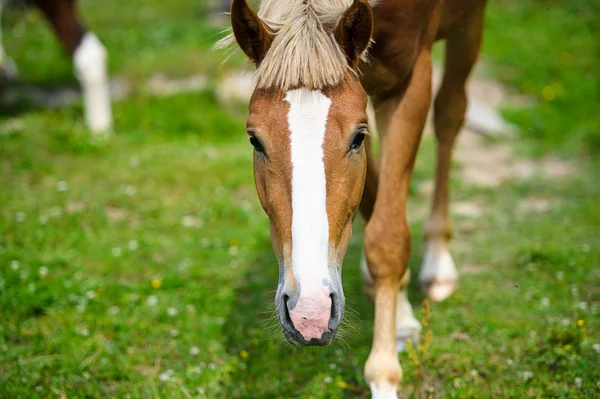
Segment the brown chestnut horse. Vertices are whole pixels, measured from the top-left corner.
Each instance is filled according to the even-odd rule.
[[[107,51],[94,33],[86,29],[77,13],[76,0],[28,0],[24,3],[33,5],[41,11],[50,23],[61,43],[71,56],[73,60],[76,75],[82,87],[86,122],[91,131],[97,133],[108,133],[112,126],[112,118],[108,80],[106,66]],[[0,39],[0,70],[10,78],[16,74],[16,69],[13,62],[5,53]],[[11,3],[11,0],[0,0],[0,15],[3,8]]]
[[[452,233],[448,215],[448,186],[452,148],[463,121],[467,103],[465,84],[478,55],[481,40],[485,0],[263,0],[257,15],[244,0],[233,0],[231,14],[233,36],[223,39],[221,46],[234,40],[257,67],[257,86],[250,101],[247,133],[254,150],[254,173],[259,199],[271,222],[271,238],[280,273],[275,307],[286,339],[296,345],[326,345],[332,341],[344,312],[344,298],[341,282],[341,266],[348,245],[354,217],[359,208],[366,220],[364,273],[368,292],[375,302],[375,322],[372,348],[365,366],[365,376],[375,399],[395,398],[402,374],[396,350],[403,340],[417,338],[420,328],[406,296],[411,238],[406,216],[406,201],[415,158],[432,97],[432,46],[437,39],[446,39],[445,76],[435,99],[435,132],[437,139],[437,178],[431,214],[425,226],[426,254],[420,277],[421,286],[433,300],[445,300],[457,287],[457,272],[447,247]],[[382,142],[379,161],[371,155],[366,111],[367,95],[372,98]]]

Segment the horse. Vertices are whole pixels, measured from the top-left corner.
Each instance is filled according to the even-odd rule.
[[[61,44],[72,58],[76,76],[82,88],[86,124],[93,133],[106,134],[112,129],[112,116],[107,69],[107,51],[96,35],[85,27],[77,11],[76,0],[26,0],[25,3],[36,7],[42,12],[54,30]],[[0,72],[9,78],[14,78],[16,74],[16,69],[13,62],[5,53],[2,44],[0,32]],[[4,7],[11,4],[11,0],[0,0],[0,15]]]
[[[418,339],[420,328],[407,297],[411,235],[406,216],[407,197],[416,154],[432,98],[432,45],[438,40],[445,40],[445,70],[442,84],[434,99],[434,123],[437,158],[436,180],[431,211],[425,225],[426,250],[419,279],[422,290],[434,301],[444,300],[456,290],[459,277],[448,247],[453,231],[448,214],[449,183],[452,149],[464,119],[467,102],[465,86],[480,49],[486,0],[262,0],[258,14],[243,0],[233,0],[231,7],[232,32],[215,45],[220,49],[235,42],[256,66],[256,87],[249,102],[247,136],[253,148],[254,178],[259,200],[270,221],[272,247],[279,266],[279,280],[275,298],[276,312],[286,340],[297,346],[327,345],[332,341],[343,316],[345,301],[341,281],[341,268],[357,212],[365,218],[363,275],[366,289],[375,306],[373,343],[363,372],[374,399],[396,398],[402,373],[396,350],[408,341]],[[369,96],[372,101],[381,142],[380,157],[373,154],[366,109]]]

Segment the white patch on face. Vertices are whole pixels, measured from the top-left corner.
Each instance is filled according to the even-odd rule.
[[[327,119],[331,100],[320,91],[313,91],[305,89],[287,91],[285,99],[290,105],[288,117],[291,147],[292,179],[292,268],[302,290],[323,287],[323,279],[330,279],[328,268],[329,227],[326,206],[326,183],[323,146]]]
[[[109,130],[112,125],[112,115],[110,101],[110,97],[106,65],[107,51],[94,33],[89,32],[84,35],[74,55],[74,64],[77,76],[82,86],[84,98],[84,104],[87,124],[92,131],[97,132],[103,132]]]

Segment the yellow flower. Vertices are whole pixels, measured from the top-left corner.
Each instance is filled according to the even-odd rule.
[[[240,352],[240,356],[244,359],[248,358],[249,354],[246,350],[241,350]]]
[[[580,327],[581,327],[585,324],[584,320],[580,319],[577,321],[577,325]]]
[[[556,94],[554,88],[551,86],[547,86],[543,88],[541,92],[542,97],[547,101],[551,101],[555,99],[556,98]]]
[[[573,55],[566,51],[564,51],[560,53],[559,58],[561,62],[562,63],[566,65],[572,65],[573,63]]]
[[[161,286],[161,280],[157,279],[153,279],[155,280],[152,280],[151,284],[154,289],[159,289]]]

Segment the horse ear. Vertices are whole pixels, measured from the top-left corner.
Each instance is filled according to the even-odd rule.
[[[356,67],[362,54],[369,46],[373,32],[374,23],[372,10],[368,0],[354,0],[353,4],[346,10],[340,20],[335,32],[336,39],[344,51],[352,67]]]
[[[236,40],[238,44],[245,54],[257,65],[263,60],[273,40],[273,32],[259,17],[249,6],[245,0],[234,0],[232,4],[231,13],[231,20],[233,32]]]

